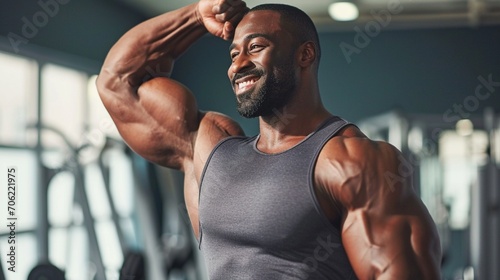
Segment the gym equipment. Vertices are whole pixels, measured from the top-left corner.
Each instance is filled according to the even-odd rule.
[[[146,280],[146,271],[145,258],[143,254],[139,252],[129,252],[126,256],[120,272],[119,280]]]
[[[124,260],[120,274],[121,279],[128,279],[124,277],[139,277],[144,269],[145,279],[187,279],[192,280],[204,278],[199,273],[204,269],[196,269],[201,265],[194,253],[196,246],[196,240],[190,238],[192,233],[184,206],[181,173],[155,165],[145,160],[133,152],[121,141],[106,137],[105,143],[99,155],[98,162],[102,173],[109,202],[113,222],[116,228],[124,256]],[[125,234],[121,229],[119,216],[113,202],[111,188],[112,172],[131,172],[133,176],[134,198],[135,207],[134,218],[134,227],[137,235],[135,240],[126,240]],[[110,165],[110,161],[105,159],[113,149],[119,151],[125,155],[130,162],[130,170],[113,170]]]
[[[85,188],[85,180],[83,168],[80,162],[79,157],[81,151],[89,146],[88,144],[84,144],[76,148],[71,142],[64,134],[64,133],[53,127],[45,125],[39,125],[38,127],[32,126],[29,128],[37,128],[43,131],[50,132],[59,137],[63,142],[69,154],[69,155],[63,163],[63,165],[56,169],[52,169],[45,167],[46,172],[44,172],[44,192],[43,199],[46,204],[47,198],[47,192],[51,181],[58,172],[69,171],[74,177],[74,192],[74,202],[80,205],[83,215],[84,226],[85,226],[87,232],[90,245],[90,256],[95,266],[97,279],[106,280],[106,275],[100,248],[98,242],[95,226],[95,222],[90,209],[88,198]],[[45,212],[42,214],[45,221],[47,218],[47,208],[45,208]],[[44,233],[47,237],[49,233]],[[49,227],[45,228],[48,231]]]
[[[443,279],[479,279],[483,280],[500,279],[500,240],[500,206],[499,175],[500,157],[500,120],[491,109],[486,109],[483,115],[472,115],[467,119],[452,121],[440,115],[405,114],[398,111],[389,112],[357,122],[362,131],[372,139],[385,140],[400,149],[407,160],[401,171],[405,172],[413,177],[413,184],[427,207],[437,226],[441,241],[444,258],[442,267]],[[470,204],[470,211],[465,211],[466,221],[462,220],[460,225],[453,225],[453,211],[463,207],[452,208],[453,201],[450,201],[450,193],[446,193],[444,171],[448,171],[448,177],[467,177],[467,182],[458,181],[463,184],[459,188],[455,184],[450,192],[462,192],[460,200],[466,199],[466,206]],[[463,165],[452,160],[443,161],[446,148],[462,156]],[[445,145],[443,140],[446,135],[451,136],[448,140],[453,140],[447,145],[454,145],[451,149]]]
[[[49,263],[45,263],[43,264],[39,264],[37,265],[33,268],[28,276],[28,280],[65,280],[64,272],[55,266]]]
[[[500,163],[500,158],[497,158],[497,153],[500,148],[500,143],[495,141],[497,136],[500,132],[500,123],[499,119],[495,117],[493,110],[485,110],[484,117],[485,130],[487,131],[489,142],[487,163],[478,170],[478,180],[472,189],[471,230],[470,234],[471,244],[470,248],[471,258],[471,264],[478,279],[500,279],[500,269],[498,265],[500,262],[500,242],[498,238],[500,235],[500,200],[499,179],[500,169],[498,163]]]
[[[0,280],[5,280],[5,278],[2,265],[0,261]]]

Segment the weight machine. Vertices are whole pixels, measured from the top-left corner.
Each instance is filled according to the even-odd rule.
[[[413,185],[427,207],[436,224],[440,236],[443,254],[442,274],[443,279],[484,280],[493,280],[500,279],[500,240],[500,206],[499,180],[500,152],[500,120],[491,109],[486,109],[483,115],[477,115],[465,120],[449,121],[441,115],[405,114],[396,110],[358,122],[360,129],[371,138],[386,141],[400,149],[409,164],[408,167],[413,179]],[[448,159],[450,154],[460,155],[462,163]],[[470,211],[462,211],[460,220],[457,218],[461,208],[455,205],[463,206]],[[466,178],[457,184],[457,179]]]
[[[185,212],[182,188],[182,176],[174,171],[151,164],[134,153],[120,140],[106,138],[101,146],[87,142],[76,146],[58,129],[44,125],[28,128],[40,130],[40,137],[49,134],[55,135],[64,143],[53,149],[41,146],[38,150],[39,177],[37,216],[37,227],[35,231],[39,241],[39,261],[29,274],[28,280],[50,279],[54,280],[65,279],[65,267],[56,267],[51,261],[49,254],[49,233],[53,227],[49,220],[49,191],[55,179],[62,173],[70,174],[74,178],[72,186],[64,186],[73,189],[73,209],[78,209],[82,218],[80,222],[73,216],[69,225],[57,227],[67,232],[66,258],[70,257],[74,247],[70,240],[75,226],[83,226],[88,240],[88,264],[88,275],[81,278],[102,280],[111,279],[144,279],[187,280],[204,279],[202,262],[198,256],[196,243]],[[116,256],[123,259],[120,271],[114,274],[107,269],[103,251],[105,245],[100,240],[92,207],[92,198],[88,191],[88,176],[85,169],[93,164],[98,168],[104,187],[105,200],[110,210],[109,218],[116,235],[120,250]],[[112,188],[114,179],[129,173],[132,179],[134,209],[129,218],[132,226],[125,226],[124,217],[119,213],[115,193]],[[119,153],[126,170],[117,170],[112,159]],[[58,154],[60,159],[57,165],[47,163],[47,153]],[[0,271],[0,280],[4,279],[3,271]]]

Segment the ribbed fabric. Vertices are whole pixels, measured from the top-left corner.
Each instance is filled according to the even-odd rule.
[[[302,141],[287,151],[277,154],[266,154],[257,150],[256,145],[258,137],[230,137],[220,142],[212,152],[203,171],[200,189],[199,214],[200,222],[200,247],[205,258],[211,280],[229,280],[244,279],[261,280],[284,279],[356,279],[341,242],[340,230],[333,226],[323,213],[317,201],[313,187],[313,171],[318,156],[325,143],[348,123],[341,118],[332,117]]]

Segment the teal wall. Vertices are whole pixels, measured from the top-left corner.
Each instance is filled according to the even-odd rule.
[[[484,107],[493,106],[500,112],[500,85],[484,100],[474,99],[475,89],[480,83],[477,78],[491,76],[493,81],[500,81],[500,26],[474,28],[451,28],[408,30],[385,30],[370,39],[368,44],[351,55],[349,64],[340,47],[341,43],[355,46],[356,32],[320,33],[323,55],[320,70],[320,87],[324,103],[333,113],[355,121],[394,109],[400,109],[406,112],[441,114],[461,106],[464,114],[470,113],[481,114]],[[100,65],[112,44],[128,29],[146,18],[140,14],[114,0],[42,0],[59,4],[59,11],[46,22],[26,44],[19,44],[20,49],[28,45],[36,45],[93,60]],[[233,94],[225,72],[229,66],[228,43],[208,36],[198,41],[176,64],[173,76],[191,88],[196,95],[201,108],[207,110],[218,110],[239,120],[249,135],[257,132],[256,120],[244,120],[236,114]],[[43,10],[38,1],[19,0],[15,1],[3,1],[0,11],[0,35],[6,37],[11,32],[22,36],[25,16],[32,24],[34,15]],[[458,115],[452,111],[451,116]]]
[[[397,108],[408,112],[442,114],[456,103],[461,105],[466,98],[474,93],[479,82],[477,78],[481,76],[487,77],[491,74],[494,81],[500,81],[500,27],[485,27],[476,29],[470,28],[437,29],[394,31],[387,31],[372,39],[369,45],[363,49],[359,55],[353,55],[351,63],[347,63],[339,47],[340,41],[353,42],[354,34],[350,33],[336,34],[326,34],[322,36],[325,52],[320,79],[325,103],[334,111],[353,119],[357,119]],[[479,112],[484,106],[493,105],[500,109],[500,86],[488,99],[482,100],[475,111]],[[477,105],[472,103],[464,105],[464,108],[473,109]]]
[[[333,113],[354,121],[396,109],[411,113],[420,113],[446,115],[442,118],[455,118],[460,115],[481,114],[484,107],[491,106],[500,112],[500,86],[494,87],[495,92],[489,93],[483,88],[479,93],[482,100],[475,96],[475,89],[480,83],[478,77],[490,78],[495,82],[500,83],[500,27],[434,29],[385,31],[372,38],[369,44],[360,50],[359,54],[351,54],[349,64],[340,47],[342,41],[355,47],[354,40],[356,34],[352,32],[334,33],[322,33],[320,37],[323,53],[320,69],[320,88],[325,105]],[[221,111],[241,121],[247,133],[252,134],[257,132],[256,120],[243,120],[237,115],[231,89],[226,74],[229,63],[227,43],[213,37],[204,37],[179,60],[174,71],[174,77],[190,87],[197,96],[201,108]],[[448,114],[444,114],[449,110],[453,110]],[[462,106],[461,112],[457,107]]]
[[[98,61],[102,61],[112,44],[125,32],[139,22],[143,21],[145,17],[129,8],[111,0],[18,0],[14,1],[3,1],[0,5],[0,35],[9,38],[12,33],[24,38],[28,42],[19,44],[20,51],[35,45]],[[52,4],[40,5],[39,2]],[[28,27],[31,23],[35,29]],[[10,50],[15,51],[12,45]],[[44,15],[48,19],[44,21]]]

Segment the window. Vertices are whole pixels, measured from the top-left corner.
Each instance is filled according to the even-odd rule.
[[[37,83],[37,63],[33,60],[0,52],[0,100],[2,100],[0,114],[0,144],[6,144],[17,145],[34,144],[35,134],[28,132],[27,126],[34,123],[36,119]]]
[[[96,76],[76,64],[72,67],[46,61],[46,55],[41,59],[0,52],[0,96],[1,100],[0,119],[0,180],[5,181],[7,167],[16,166],[20,177],[16,195],[16,214],[19,220],[16,230],[17,243],[16,252],[19,264],[16,274],[7,273],[6,256],[3,252],[8,252],[9,228],[0,226],[0,259],[7,279],[27,279],[30,271],[38,262],[38,256],[45,253],[52,264],[66,271],[67,279],[87,279],[96,271],[91,256],[94,249],[84,219],[82,202],[78,198],[77,187],[81,186],[86,191],[102,260],[106,275],[111,279],[118,278],[118,271],[123,261],[123,256],[117,236],[115,223],[111,219],[109,201],[113,199],[120,213],[120,223],[129,225],[133,207],[132,180],[120,186],[120,191],[116,192],[116,186],[111,186],[113,197],[119,193],[119,197],[108,198],[97,160],[107,136],[121,139],[113,122],[102,104],[95,87]],[[48,241],[41,239],[40,228],[45,213],[49,222],[46,234]],[[111,160],[125,163],[123,151],[108,156]],[[55,173],[46,187],[39,172],[45,172],[44,176],[49,176],[51,172]],[[37,132],[39,115],[42,129],[40,143]],[[2,193],[0,197],[0,205],[7,205],[7,197]],[[47,213],[41,212],[39,206],[47,203]],[[82,149],[75,155],[75,149],[87,144],[88,148]],[[47,242],[47,252],[43,252],[41,244]],[[79,166],[83,179],[79,179],[76,171]],[[47,189],[47,201],[41,201],[45,195],[40,195]],[[124,233],[128,236],[135,235],[130,229]],[[2,221],[6,221],[5,211],[1,211]],[[42,148],[38,150],[38,141]]]

